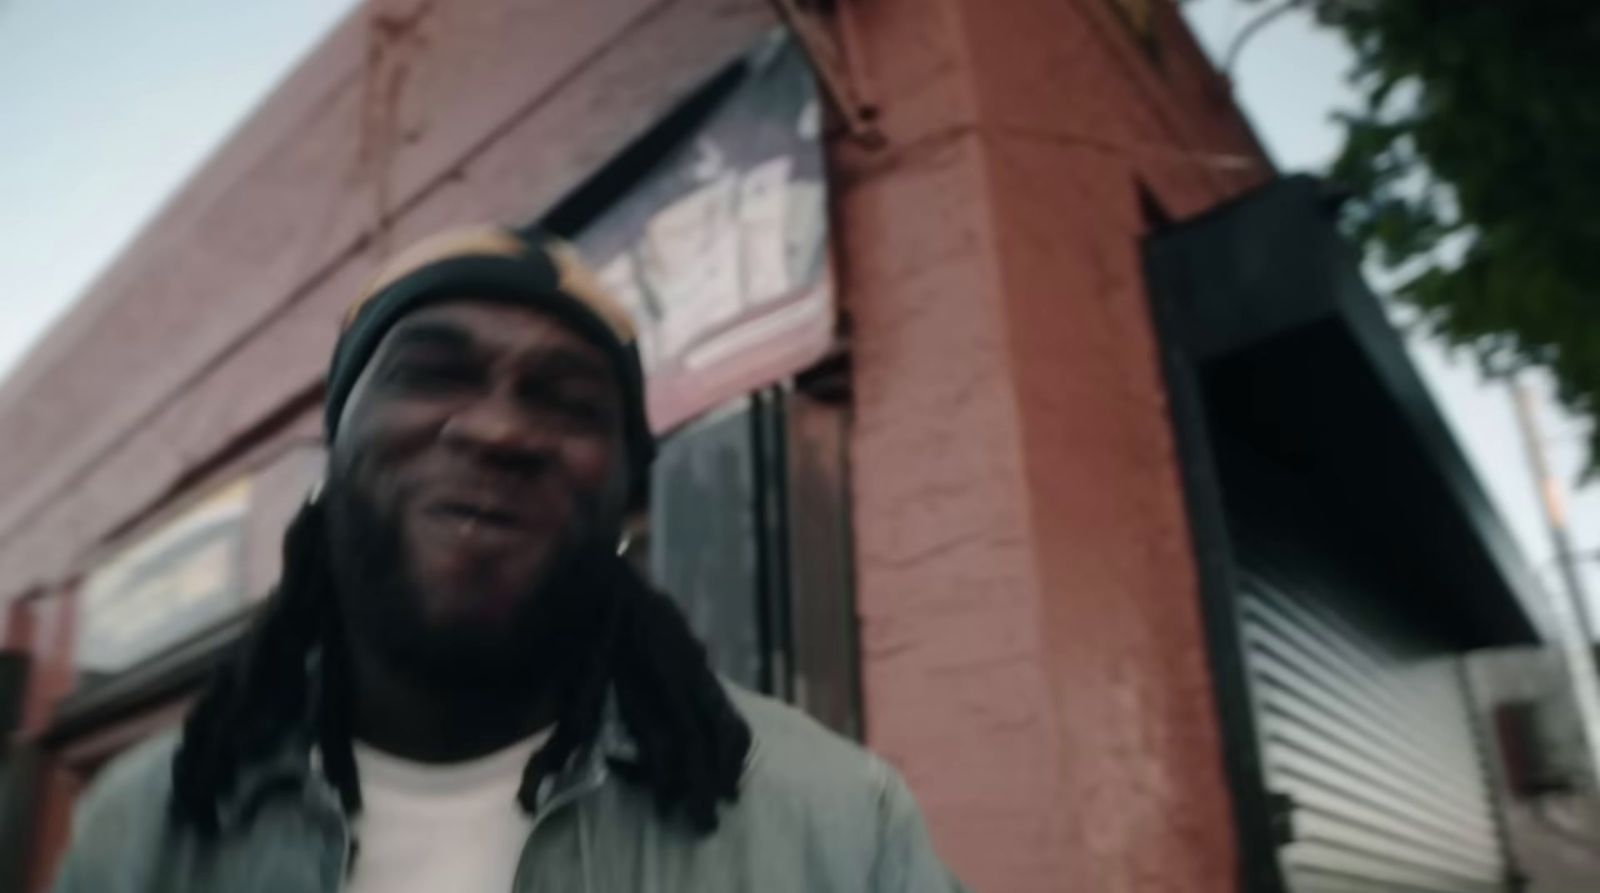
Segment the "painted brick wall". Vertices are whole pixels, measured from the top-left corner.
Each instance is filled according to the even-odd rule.
[[[1229,891],[1236,887],[1231,821],[1174,450],[1141,274],[1142,188],[1173,216],[1196,212],[1271,173],[1259,148],[1169,7],[1160,3],[1154,55],[1141,46],[1109,3],[1098,0],[883,0],[846,7],[880,104],[887,149],[837,146],[841,239],[856,375],[853,481],[868,741],[903,770],[928,813],[937,843],[961,876],[980,890]]]

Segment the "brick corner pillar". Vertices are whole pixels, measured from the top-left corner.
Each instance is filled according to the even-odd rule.
[[[888,147],[871,151],[840,141],[833,150],[843,296],[850,317],[855,381],[852,477],[868,743],[905,773],[947,861],[975,890],[1230,893],[1236,888],[1235,841],[1178,467],[1140,268],[1140,183],[1158,180],[1191,206],[1217,190],[1216,184],[1164,170],[1147,178],[1135,160],[1062,134],[1092,132],[1116,140],[1176,139],[1129,69],[1110,3],[1086,0],[877,0],[839,4],[881,109]]]

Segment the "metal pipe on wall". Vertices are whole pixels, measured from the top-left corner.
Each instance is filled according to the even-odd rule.
[[[1550,534],[1566,597],[1552,600],[1559,622],[1560,647],[1571,680],[1588,756],[1584,782],[1591,791],[1600,791],[1600,673],[1596,669],[1593,647],[1598,637],[1594,614],[1578,565],[1578,556],[1573,546],[1565,508],[1564,485],[1551,470],[1536,410],[1525,380],[1512,374],[1507,381],[1531,474],[1538,489],[1541,511]]]

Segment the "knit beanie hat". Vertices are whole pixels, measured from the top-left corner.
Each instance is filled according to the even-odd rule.
[[[347,315],[330,364],[325,395],[325,431],[329,445],[336,439],[340,418],[354,385],[389,329],[405,316],[423,307],[465,298],[522,306],[551,316],[601,349],[614,366],[623,393],[625,434],[636,496],[645,484],[656,447],[647,417],[642,369],[633,322],[624,307],[606,292],[571,247],[558,241],[530,239],[503,227],[483,226],[446,231],[400,252],[380,269]]]

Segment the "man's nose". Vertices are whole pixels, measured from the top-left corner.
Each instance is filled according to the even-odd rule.
[[[532,422],[508,397],[498,394],[486,394],[459,409],[447,419],[440,431],[440,441],[449,447],[501,462],[538,462],[547,459],[553,446],[548,431]]]

